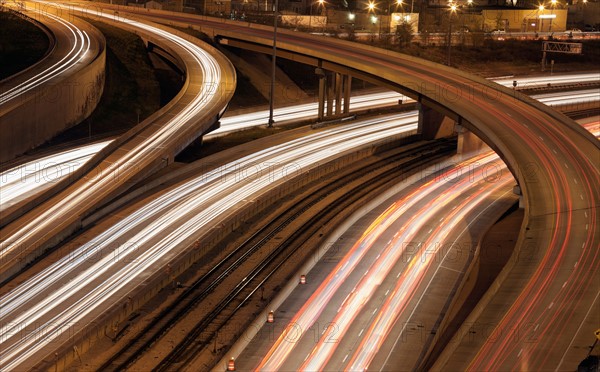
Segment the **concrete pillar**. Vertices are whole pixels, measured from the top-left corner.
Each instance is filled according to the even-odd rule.
[[[342,90],[343,76],[339,73],[335,73],[335,114],[339,116],[342,112]]]
[[[514,194],[519,196],[519,208],[522,209],[524,208],[524,202],[522,192],[520,186],[521,185],[515,185],[513,188],[513,192]]]
[[[325,90],[326,79],[324,71],[320,68],[316,68],[315,71],[319,79],[318,103],[318,121],[322,121],[324,117]]]
[[[452,136],[454,132],[455,121],[429,107],[417,102],[417,108],[419,112],[418,125],[418,132],[424,140],[428,140]]]
[[[349,113],[350,102],[351,84],[352,80],[352,76],[348,75],[346,75],[344,80],[344,106],[343,111],[344,115]]]
[[[457,153],[471,156],[480,153],[484,151],[489,151],[490,149],[482,140],[473,133],[461,125],[456,125],[456,131],[458,134]]]
[[[331,73],[330,73],[328,74],[327,75],[327,116],[331,116],[333,113],[334,90],[334,84],[335,74]]]

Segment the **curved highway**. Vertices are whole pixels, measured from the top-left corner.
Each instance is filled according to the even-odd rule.
[[[365,73],[424,103],[442,108],[496,151],[514,175],[522,191],[525,214],[514,255],[469,318],[468,322],[491,325],[486,336],[472,340],[459,335],[441,355],[435,368],[484,370],[521,368],[534,365],[537,369],[549,369],[561,364],[562,356],[577,351],[570,348],[570,342],[589,313],[598,294],[596,285],[600,271],[600,236],[597,219],[600,195],[600,141],[565,116],[517,92],[461,71],[397,53],[333,38],[320,37],[283,30],[277,36],[277,49],[315,60],[325,68]],[[236,40],[268,47],[272,46],[273,32],[271,27],[163,12],[161,18],[195,24],[204,32],[225,40]],[[516,336],[519,330],[532,324],[539,324],[539,342],[532,343]],[[519,259],[521,251],[532,251],[532,245],[537,253],[532,260]]]
[[[0,173],[0,211],[20,202],[49,187],[79,168],[97,152],[106,146],[110,141],[83,146],[28,162]],[[216,136],[251,127],[265,124],[270,113],[266,110],[226,117],[220,119],[221,127],[205,136],[206,139]],[[596,90],[582,90],[570,92],[550,93],[532,96],[534,99],[551,106],[574,105],[600,101],[600,92]],[[395,105],[402,96],[394,92],[373,93],[351,97],[353,109],[389,105]],[[275,109],[274,116],[277,123],[281,122],[314,118],[317,107],[317,103],[310,103]],[[592,74],[580,74],[568,76],[555,76],[556,80],[548,78],[529,78],[527,83],[532,85],[562,82],[567,81],[572,82],[582,80],[597,81],[600,75]],[[417,122],[417,113],[413,112],[414,121]]]
[[[275,329],[266,324],[255,339],[249,340],[248,347],[236,360],[240,370],[396,370],[417,370],[427,352],[434,334],[439,330],[439,319],[445,313],[474,256],[475,248],[488,227],[515,202],[516,196],[512,192],[513,179],[496,154],[479,155],[435,172],[429,170],[412,186],[399,186],[403,190],[391,199],[387,198],[378,209],[385,210],[378,215],[368,216],[353,226],[329,249],[335,252],[323,254],[328,258],[307,273],[307,285],[297,287],[275,313]],[[585,127],[597,136],[600,132],[597,121]]]
[[[79,227],[83,219],[103,204],[124,192],[138,180],[167,165],[179,151],[211,128],[226,108],[235,86],[235,71],[229,61],[213,48],[187,35],[178,36],[163,27],[150,25],[141,22],[122,19],[116,24],[145,36],[157,44],[173,50],[186,66],[186,79],[183,90],[166,106],[112,143],[95,156],[73,177],[76,181],[53,197],[5,227],[1,230],[0,255],[0,283],[22,269],[45,249],[63,239]],[[53,6],[43,3],[40,13]]]

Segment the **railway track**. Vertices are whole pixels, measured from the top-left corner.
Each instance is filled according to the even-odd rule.
[[[154,369],[158,371],[170,370],[190,363],[202,349],[209,345],[219,331],[277,271],[316,231],[322,224],[318,221],[328,220],[370,193],[382,187],[398,177],[454,151],[456,145],[453,140],[439,140],[411,145],[385,152],[372,161],[347,167],[335,180],[324,185],[315,185],[300,199],[277,218],[263,226],[185,289],[170,305],[166,307],[133,338],[98,369],[112,371],[123,370],[132,365],[158,341],[180,320],[184,318],[194,309],[203,308],[207,309],[194,325],[191,330]],[[277,243],[275,248],[269,248],[267,244],[273,244],[274,238],[311,209],[313,213],[298,228]],[[230,279],[235,270],[242,271],[243,280],[234,282]],[[326,201],[325,207],[320,206]]]

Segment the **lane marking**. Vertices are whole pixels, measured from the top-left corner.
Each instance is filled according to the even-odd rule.
[[[452,268],[451,268],[441,265],[439,265],[439,267],[444,268],[448,270],[453,271],[458,273],[462,273],[463,272]]]

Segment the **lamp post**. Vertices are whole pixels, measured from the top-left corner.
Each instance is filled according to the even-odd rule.
[[[367,6],[367,13],[369,16],[371,12],[375,13],[375,9],[376,9],[375,3],[371,0],[370,0]],[[370,20],[372,24],[373,25],[377,22],[377,18],[375,14],[374,14],[370,16]],[[373,26],[371,28],[372,32],[370,33],[373,34]]]
[[[390,1],[388,8],[388,27],[385,27],[388,29],[388,33],[391,33],[391,26],[392,14],[391,10],[392,4]],[[404,20],[403,0],[396,0],[395,3],[395,11],[397,11],[399,6],[401,7],[402,13],[402,20]]]
[[[275,83],[276,61],[276,53],[277,31],[278,5],[278,0],[275,0],[274,9],[274,29],[273,44],[272,67],[271,84],[270,89],[269,112],[268,126],[269,128],[273,127],[274,120],[273,117],[273,112],[274,104],[273,106],[274,97]]]
[[[540,4],[538,8],[540,15],[538,15],[538,17],[540,24],[540,32],[544,32],[543,25],[543,18],[540,16],[542,15],[545,8],[543,4]]]
[[[448,29],[447,50],[447,59],[446,63],[449,67],[450,65],[451,55],[452,33],[452,19],[453,14],[455,14],[457,10],[457,5],[453,3],[450,5],[449,22]]]
[[[327,18],[327,16],[325,4],[325,0],[317,0],[319,8],[321,5],[323,8],[324,9],[320,12],[323,13],[325,13],[325,20],[323,24],[323,34],[325,33]]]

